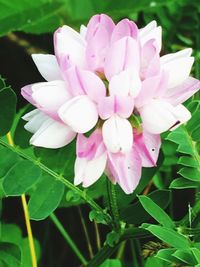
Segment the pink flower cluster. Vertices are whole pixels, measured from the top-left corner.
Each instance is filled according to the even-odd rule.
[[[67,26],[60,27],[54,34],[54,43],[55,55],[43,54],[33,54],[32,58],[41,74],[46,81],[29,85],[22,88],[22,95],[37,108],[25,115],[23,119],[27,121],[25,128],[33,134],[30,143],[36,146],[51,148],[58,148],[67,145],[77,136],[75,171],[74,185],[82,184],[85,188],[91,185],[105,172],[113,183],[118,183],[126,194],[133,192],[137,185],[141,176],[142,167],[151,167],[156,165],[161,144],[160,133],[174,129],[191,118],[190,112],[181,104],[195,93],[200,87],[200,82],[189,76],[194,60],[191,49],[185,49],[176,53],[160,56],[161,44],[161,28],[153,21],[140,30],[132,20],[124,19],[116,24],[106,15],[102,14],[93,16],[86,27],[82,25],[79,33]],[[89,137],[83,135],[91,130]]]

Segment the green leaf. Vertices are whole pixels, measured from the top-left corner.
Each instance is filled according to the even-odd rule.
[[[163,209],[162,209],[150,198],[146,196],[138,196],[140,202],[145,210],[158,222],[162,225],[169,228],[174,228],[176,227],[174,223],[170,217],[169,217],[167,213],[165,213]]]
[[[28,207],[30,216],[31,219],[36,220],[40,220],[44,219],[50,215],[58,206],[60,202],[64,192],[64,185],[60,182],[54,179],[54,178],[47,174],[43,173],[41,177],[39,182],[36,186],[36,190],[32,193],[30,199],[28,203]]]
[[[122,267],[120,260],[116,259],[107,259],[105,262],[100,265],[100,267]]]
[[[177,189],[195,188],[198,188],[200,184],[199,182],[196,182],[189,180],[181,178],[176,178],[178,179],[173,180],[171,184],[170,183],[170,188]]]
[[[180,157],[178,163],[184,167],[178,172],[178,173],[186,179],[193,181],[192,183],[190,182],[182,181],[179,179],[180,180],[176,180],[171,183],[170,188],[195,188],[197,184],[195,181],[199,183],[200,179],[199,175],[200,171],[200,158],[198,146],[198,142],[195,141],[197,140],[193,137],[192,133],[195,127],[195,132],[196,130],[196,125],[200,124],[196,121],[199,120],[199,111],[200,105],[196,106],[196,101],[194,101],[195,105],[191,108],[195,110],[193,116],[186,127],[184,126],[179,127],[179,128],[172,132],[167,136],[167,139],[170,140],[175,143],[178,144],[177,152],[183,153],[187,155]],[[199,127],[198,134],[199,136],[200,134],[200,129]]]
[[[20,158],[17,154],[13,152],[8,150],[7,148],[0,146],[0,160],[1,158],[0,167],[0,178],[3,178],[14,164],[20,160]]]
[[[138,225],[146,221],[150,218],[150,215],[144,209],[139,201],[136,202],[136,203],[129,205],[120,209],[120,216],[125,222],[134,224]],[[170,196],[170,191],[166,190],[156,190],[151,193],[147,196],[150,198],[158,205],[163,209],[165,209],[168,205],[169,204],[171,195]],[[136,213],[137,215],[137,216],[135,215]]]
[[[9,196],[18,196],[24,193],[33,185],[34,185],[39,178],[41,174],[41,173],[40,169],[31,162],[30,162],[26,160],[21,160],[15,164],[8,172],[4,177],[3,179],[3,183],[2,185],[6,195]]]
[[[9,87],[2,87],[4,88],[0,88],[0,105],[1,109],[0,116],[0,136],[2,136],[8,133],[12,125],[16,111],[16,103],[17,101],[16,96],[13,90]],[[2,85],[5,83],[3,82],[0,84]],[[0,79],[1,80],[2,80],[1,76]]]
[[[15,0],[9,2],[9,3],[5,0],[0,0],[1,11],[0,16],[0,36],[7,34],[9,32],[18,30],[33,31],[36,26],[37,31],[34,32],[41,33],[42,31],[49,32],[55,30],[59,26],[60,22],[57,18],[56,24],[50,24],[53,22],[52,17],[56,17],[59,10],[64,4],[64,1],[35,0],[37,1],[19,0],[21,1]],[[39,24],[41,29],[36,25]]]
[[[175,248],[180,249],[189,249],[190,247],[190,243],[188,239],[182,235],[178,233],[172,229],[156,225],[147,225],[143,224],[141,227],[145,229],[150,232],[164,242],[170,245]]]
[[[192,252],[195,258],[197,263],[200,263],[200,250],[196,248],[191,248],[191,252]]]
[[[106,224],[105,219],[104,221],[104,217],[100,212],[93,210],[91,212],[90,210],[89,217],[90,221],[91,221],[95,220],[96,222],[97,223]]]
[[[74,177],[74,165],[76,157],[76,151],[75,153],[76,145],[74,140],[73,142],[66,146],[62,148],[56,149],[51,149],[35,147],[34,149],[34,153],[36,157],[40,159],[40,161],[48,167],[56,172],[67,176],[68,179],[72,181]]]
[[[17,225],[11,224],[4,224],[4,222],[1,226],[1,231],[0,240],[3,242],[13,243],[19,247],[21,252],[21,263],[20,267],[25,267],[30,266],[32,265],[30,253],[29,244],[28,238],[24,238],[22,237],[22,233],[20,229]],[[37,259],[39,260],[40,256],[40,247],[39,243],[35,238],[34,241],[36,252]],[[12,265],[8,267],[13,267]]]
[[[108,233],[106,237],[106,245],[107,243],[110,247],[114,247],[119,241],[120,237],[120,233],[113,231],[109,233]]]
[[[199,165],[196,161],[193,161],[195,160],[191,157],[187,156],[183,156],[179,158],[178,163],[179,164],[184,165],[182,166],[193,167],[195,168],[196,166],[198,169]]]
[[[178,173],[184,177],[185,178],[196,182],[200,182],[200,174],[199,170],[195,168],[185,167],[181,169]]]
[[[191,266],[195,266],[197,263],[194,256],[193,255],[191,251],[187,249],[188,250],[179,249],[175,251],[172,255],[173,256],[179,260],[185,263],[186,263]]]
[[[167,265],[166,262],[163,261],[158,258],[157,259],[154,255],[154,257],[150,257],[146,260],[145,265],[145,267],[169,267],[168,263]]]
[[[19,267],[21,264],[21,253],[20,248],[16,245],[11,243],[5,242],[0,242],[0,260],[1,260],[9,267]]]
[[[169,263],[173,263],[175,260],[175,259],[172,254],[177,250],[173,248],[166,248],[168,249],[163,249],[159,250],[155,256],[155,257],[165,261]]]

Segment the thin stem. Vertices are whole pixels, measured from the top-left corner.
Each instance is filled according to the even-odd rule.
[[[97,223],[94,219],[94,224],[96,236],[96,242],[98,251],[99,250],[101,249],[101,241],[99,232],[99,228]]]
[[[151,180],[150,181],[146,187],[143,192],[143,195],[148,195],[149,191],[150,191],[151,187],[153,184],[153,179]]]
[[[121,259],[125,249],[126,243],[126,241],[123,241],[120,245],[118,250],[116,258],[119,259]]]
[[[91,260],[94,256],[94,255],[90,239],[87,228],[85,222],[85,220],[84,220],[82,212],[80,207],[78,205],[77,209],[78,207],[78,211],[81,219],[81,222],[83,229],[86,239],[89,253],[90,258]]]
[[[113,227],[117,230],[121,229],[120,228],[120,219],[118,207],[116,193],[115,189],[115,185],[113,185],[107,178],[107,187],[108,199],[110,211],[112,215],[113,221]]]
[[[200,211],[200,201],[199,199],[193,207],[192,206],[191,213],[191,223],[193,222],[195,218],[199,215]],[[189,214],[187,213],[179,223],[179,225],[186,226],[190,225],[189,224]]]
[[[10,149],[22,157],[30,161],[44,171],[52,176],[57,180],[63,183],[66,187],[70,189],[76,193],[84,200],[95,210],[103,214],[104,218],[108,225],[112,226],[112,219],[108,213],[104,210],[90,197],[86,194],[86,192],[73,185],[72,183],[65,179],[62,175],[58,174],[52,170],[47,167],[38,160],[35,159],[29,156],[22,152],[19,148],[15,147],[13,147],[9,145],[1,139],[0,140],[0,144]]]
[[[25,195],[23,194],[22,193],[21,198],[24,214],[26,226],[28,237],[30,253],[33,267],[37,267],[37,259],[35,249],[33,237],[31,225],[30,220],[27,204]],[[14,147],[14,143],[11,135],[10,132],[6,135],[6,137],[8,142],[10,146]]]
[[[135,249],[134,240],[131,239],[130,242],[131,250],[132,254],[132,258],[133,266],[135,267],[139,267],[137,258],[137,254]]]
[[[61,223],[57,217],[53,212],[50,216],[50,217],[52,221],[60,232],[64,238],[67,242],[70,247],[79,259],[84,266],[88,265],[87,264],[87,261],[78,248],[75,243],[67,232],[66,230]]]

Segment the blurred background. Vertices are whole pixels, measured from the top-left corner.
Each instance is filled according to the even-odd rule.
[[[79,30],[81,24],[87,25],[89,19],[93,14],[104,13],[110,15],[113,19],[116,22],[124,18],[128,18],[135,21],[140,29],[152,20],[156,20],[158,24],[162,26],[163,32],[163,39],[162,54],[165,54],[189,47],[193,47],[193,54],[196,58],[193,70],[193,74],[196,78],[200,78],[200,0],[139,0],[103,0],[36,0],[32,1],[26,0],[0,0],[0,75],[5,78],[7,83],[13,88],[18,96],[18,110],[26,104],[26,103],[20,95],[20,88],[25,85],[43,80],[33,63],[30,55],[33,53],[53,53],[53,32],[61,25],[66,24],[77,30]],[[41,267],[67,266],[72,267],[76,267],[80,264],[71,251],[50,220],[47,219],[41,222],[32,222],[34,236],[39,240],[42,253],[40,263]],[[80,211],[86,222],[94,252],[96,252],[95,237],[95,225],[89,221],[88,216],[89,209],[83,205],[80,210],[76,207],[70,207],[66,209],[60,208],[56,213],[87,258],[89,255],[86,239],[84,235],[84,228],[80,221]],[[10,198],[3,201],[2,220],[7,223],[17,223],[26,235],[24,223],[24,218],[20,200],[19,198]],[[187,203],[193,201],[193,190],[181,190],[172,197],[177,200],[173,202],[174,208],[173,217],[177,220],[183,216],[188,208]],[[171,168],[170,172],[175,174],[176,166],[176,161],[171,160],[170,166],[164,167]],[[165,144],[165,150],[175,151],[175,147],[169,147],[169,144]],[[106,231],[102,226],[100,230],[104,239]],[[140,262],[140,255],[138,255],[138,262]],[[127,260],[129,256],[127,252]]]

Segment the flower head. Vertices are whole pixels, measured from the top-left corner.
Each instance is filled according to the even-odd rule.
[[[160,134],[168,130],[172,130],[188,120],[191,116],[189,111],[181,104],[200,89],[200,82],[196,79],[189,76],[194,60],[191,49],[187,49],[171,54],[160,56],[162,42],[161,37],[162,30],[154,20],[141,30],[132,20],[124,19],[116,24],[106,15],[102,14],[93,16],[86,27],[82,25],[79,33],[67,26],[60,27],[54,34],[54,45],[55,55],[32,55],[33,59],[40,73],[46,81],[39,83],[28,85],[22,88],[22,94],[36,109],[23,117],[27,122],[24,128],[33,133],[30,143],[36,146],[51,148],[56,148],[68,145],[77,135],[77,156],[75,166],[75,176],[74,183],[77,185],[81,183],[86,187],[94,183],[105,171],[111,181],[119,184],[126,193],[131,193],[137,186],[141,176],[142,168],[156,166],[161,144]],[[89,137],[83,135],[91,130]]]

